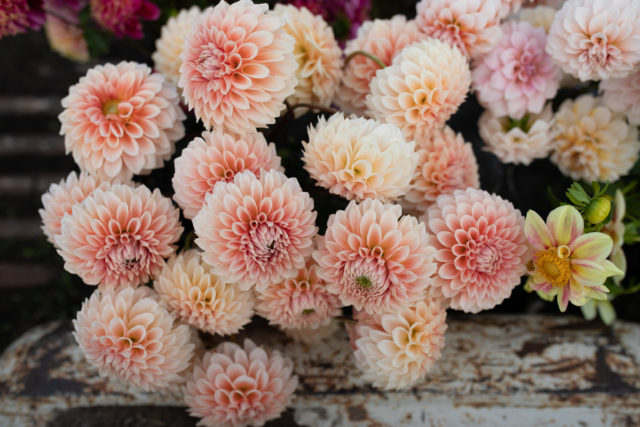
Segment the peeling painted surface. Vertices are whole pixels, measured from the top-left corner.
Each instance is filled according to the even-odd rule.
[[[287,425],[331,426],[340,425],[372,426],[381,425],[491,425],[640,425],[640,325],[619,322],[612,330],[571,317],[517,316],[476,316],[453,318],[449,323],[443,355],[425,382],[412,390],[400,392],[380,392],[366,385],[360,378],[344,332],[340,331],[331,339],[315,346],[293,343],[277,331],[258,325],[245,333],[257,342],[279,350],[293,358],[300,383]],[[142,392],[117,382],[99,377],[96,370],[87,364],[72,337],[69,323],[54,323],[35,328],[13,344],[0,358],[0,425],[40,425],[90,406],[111,407],[181,406],[179,396]],[[192,425],[192,420],[185,416],[183,425]]]

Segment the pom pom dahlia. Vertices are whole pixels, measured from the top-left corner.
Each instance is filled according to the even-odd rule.
[[[327,120],[321,117],[315,127],[309,126],[309,143],[303,142],[303,159],[306,169],[319,186],[326,188],[332,193],[337,194],[350,200],[354,199],[359,201],[368,198],[380,199],[384,201],[396,199],[408,190],[412,175],[406,172],[415,170],[418,159],[413,141],[407,142],[399,129],[394,126],[362,118],[345,118],[342,113],[336,113]]]
[[[147,173],[169,159],[175,150],[174,143],[185,135],[182,121],[185,117],[179,106],[179,101],[176,89],[159,74],[151,74],[151,69],[145,65],[132,62],[122,62],[116,65],[110,64],[95,66],[76,84],[70,87],[68,96],[62,100],[63,112],[58,116],[61,123],[60,134],[65,136],[65,146],[81,169],[107,179],[130,180],[134,174]]]
[[[179,84],[183,89],[183,95],[189,106],[208,129],[214,127],[238,133],[273,123],[284,106],[284,100],[293,93],[295,88],[297,63],[293,52],[295,40],[283,30],[284,20],[268,12],[268,4],[254,4],[249,0],[241,0],[230,5],[223,0],[214,7],[204,11],[202,16],[186,39],[181,57],[182,61]]]
[[[366,199],[362,203],[350,202],[346,209],[329,216],[326,234],[320,241],[319,249],[313,255],[320,268],[319,273],[327,284],[329,291],[338,295],[342,303],[370,313],[377,313],[394,310],[416,301],[423,297],[431,275],[436,271],[433,261],[434,251],[428,244],[428,239],[424,225],[412,216],[403,216],[399,205],[384,204],[378,200]]]
[[[179,319],[194,326],[199,329],[212,334],[227,335],[237,333],[246,324],[250,321],[254,313],[254,298],[251,292],[241,290],[233,284],[224,283],[213,273],[211,267],[203,263],[199,252],[194,249],[179,254],[168,261],[154,283],[154,287],[160,296],[167,304],[170,312]]]
[[[243,347],[231,342],[226,342],[205,354],[203,360],[195,366],[194,370],[184,389],[185,399],[190,415],[202,418],[199,425],[211,427],[242,426],[246,425],[259,426],[270,420],[277,418],[285,409],[293,394],[297,385],[297,378],[293,373],[293,363],[276,351],[269,353],[257,346],[252,341],[245,339]]]
[[[175,172],[172,182],[175,193],[173,198],[184,211],[185,218],[193,219],[203,206],[206,194],[212,191],[218,181],[232,182],[236,174],[245,170],[253,172],[256,176],[260,176],[261,170],[269,170],[273,169],[283,172],[280,158],[276,153],[274,144],[267,144],[263,134],[258,132],[249,132],[237,137],[215,130],[211,132],[204,132],[201,138],[194,138],[175,161]]]
[[[445,342],[446,321],[446,312],[434,301],[420,301],[412,306],[403,308],[398,313],[389,313],[360,319],[351,333],[355,348],[354,356],[363,374],[363,378],[374,385],[388,390],[409,388],[424,380],[427,373],[438,359]]]
[[[410,189],[402,201],[403,207],[423,213],[436,199],[439,195],[451,193],[455,190],[459,189],[463,190],[469,187],[477,188],[480,186],[477,162],[470,143],[466,143],[461,135],[456,133],[446,125],[442,130],[435,131],[428,137],[418,141],[418,152],[417,174],[412,180]]]
[[[176,323],[160,302],[157,296],[150,288],[144,287],[135,288],[125,287],[118,289],[98,289],[84,302],[73,323],[75,331],[74,336],[89,362],[98,368],[101,376],[113,376],[148,391],[172,389],[182,384],[194,353],[196,338],[188,326]]]
[[[448,303],[454,309],[474,313],[495,307],[511,294],[513,288],[519,284],[521,276],[526,272],[527,248],[523,228],[523,217],[510,202],[481,190],[471,188],[464,191],[458,190],[451,195],[441,195],[427,212],[428,226],[430,231],[429,244],[436,249],[435,259],[438,273],[432,280],[428,289],[431,295]]]
[[[541,112],[547,100],[553,98],[558,90],[561,74],[545,51],[546,35],[543,29],[533,27],[525,22],[509,21],[502,26],[503,33],[496,46],[491,52],[477,60],[472,71],[472,77],[479,102],[498,116],[509,116],[519,120],[527,113],[537,114]]]
[[[564,71],[583,81],[626,77],[640,62],[640,3],[634,0],[568,0],[556,14],[549,32],[547,51]]]
[[[631,125],[640,126],[640,71],[621,79],[611,79],[600,81],[599,89],[602,93],[604,103],[612,110],[619,113],[624,113]]]
[[[89,55],[88,46],[83,34],[82,29],[74,25],[67,23],[57,17],[48,14],[46,17],[45,28],[46,34],[51,48],[62,56],[78,62],[85,62],[89,60]]]
[[[470,73],[468,63],[459,50],[435,39],[430,39],[412,44],[404,48],[393,60],[392,65],[377,72],[370,85],[370,93],[366,98],[366,104],[372,117],[385,122],[393,124],[400,128],[407,139],[417,139],[425,137],[435,129],[441,127],[465,99],[470,85]]]
[[[368,21],[358,30],[357,37],[346,44],[345,55],[347,57],[357,51],[362,51],[372,54],[386,65],[390,65],[394,56],[406,46],[425,37],[413,20],[407,21],[403,15],[397,15],[389,19]],[[340,87],[337,92],[336,102],[343,111],[363,116],[366,112],[365,98],[369,91],[369,85],[379,67],[374,61],[363,55],[356,55],[350,59],[345,68]]]
[[[136,39],[142,39],[144,35],[141,20],[156,20],[160,15],[161,11],[155,4],[148,0],[90,0],[91,14],[94,20],[102,27],[114,33],[115,37],[128,37]]]
[[[555,116],[555,122],[552,127],[553,141],[553,151],[551,159],[564,174],[576,180],[582,179],[588,181],[615,181],[629,172],[638,158],[640,147],[638,128],[628,125],[623,114],[613,112],[605,105],[601,98],[583,94],[575,100],[568,99],[563,102]]]
[[[79,276],[87,285],[99,285],[103,287],[134,286],[144,283],[159,273],[164,263],[164,258],[168,258],[175,250],[175,245],[183,230],[179,221],[179,211],[172,205],[171,200],[161,195],[158,189],[152,192],[146,187],[142,185],[135,188],[122,184],[114,184],[107,189],[97,188],[80,204],[74,205],[70,214],[64,216],[61,223],[61,233],[55,237],[58,251],[64,260],[66,270]]]
[[[421,0],[417,5],[417,15],[416,19],[418,26],[427,36],[436,38],[456,47],[468,57],[474,58],[490,51],[500,36],[499,20],[502,7],[501,0]]]
[[[313,238],[317,231],[315,224],[316,214],[313,210],[313,200],[307,193],[302,191],[296,178],[287,178],[283,173],[273,170],[262,173],[258,179],[250,170],[236,175],[232,183],[219,182],[206,197],[204,205],[193,221],[197,244],[204,251],[203,260],[213,267],[214,273],[227,282],[240,284],[241,289],[247,289],[255,285],[260,289],[288,278],[294,277],[305,264],[305,259],[313,250]]]
[[[45,20],[45,15],[42,5],[42,0],[2,0],[0,3],[0,39],[9,35],[14,35],[26,32],[29,29],[38,30],[43,24]]]

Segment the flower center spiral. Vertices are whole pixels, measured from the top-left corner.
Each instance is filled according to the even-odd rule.
[[[237,51],[236,43],[232,41],[226,41],[222,48],[210,43],[207,46],[203,47],[196,64],[196,68],[205,80],[216,80],[232,74],[240,69],[244,60]]]
[[[353,260],[346,264],[343,270],[342,278],[346,291],[353,295],[358,295],[367,298],[369,297],[383,295],[390,285],[388,276],[384,262],[379,259],[368,257]]]
[[[491,245],[484,245],[476,251],[476,270],[483,273],[490,274],[494,274],[499,268],[501,264],[502,258],[500,252],[496,248]]]
[[[149,262],[147,251],[140,247],[138,243],[124,240],[119,244],[111,247],[106,256],[105,261],[110,273],[117,276],[132,277],[137,276],[140,271],[144,271]]]
[[[588,50],[588,56],[590,61],[599,65],[605,65],[607,61],[609,56],[607,43],[608,39],[607,36],[601,33],[597,33],[592,35],[590,40],[591,44]]]
[[[250,224],[250,228],[248,238],[245,244],[245,249],[249,256],[260,266],[264,266],[273,262],[277,262],[286,252],[290,242],[288,235],[281,227],[275,224],[253,220]]]
[[[537,271],[538,271],[555,287],[564,287],[571,277],[570,254],[570,249],[565,245],[540,251],[536,253],[534,263]]]

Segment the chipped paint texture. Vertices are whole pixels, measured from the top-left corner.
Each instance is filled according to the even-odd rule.
[[[406,392],[379,392],[366,385],[360,378],[345,333],[340,331],[330,340],[314,346],[293,343],[278,332],[263,326],[251,328],[245,333],[255,341],[280,350],[294,359],[300,383],[288,424],[315,426],[353,425],[435,425],[513,426],[518,425],[640,425],[640,372],[637,358],[640,353],[640,325],[619,322],[611,329],[570,317],[516,316],[485,316],[451,318],[446,337],[447,343],[441,359],[423,384]],[[180,397],[141,392],[114,381],[98,377],[96,370],[86,364],[65,323],[53,323],[33,329],[7,349],[0,359],[0,425],[40,425],[73,410],[89,406],[116,407],[181,406]]]

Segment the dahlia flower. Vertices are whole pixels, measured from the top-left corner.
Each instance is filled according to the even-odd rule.
[[[214,7],[205,10],[190,35],[186,37],[181,59],[179,86],[183,88],[183,95],[190,109],[194,110],[197,118],[202,120],[206,128],[214,127],[238,133],[273,123],[284,107],[284,100],[294,92],[297,80],[295,76],[297,64],[293,51],[295,40],[283,30],[284,22],[281,18],[267,12],[268,4],[254,4],[249,0],[241,0],[230,5],[223,0]]]
[[[204,251],[203,260],[213,267],[214,274],[231,283],[238,283],[241,289],[248,289],[255,285],[260,289],[288,278],[294,277],[305,264],[305,259],[313,250],[313,238],[317,231],[315,224],[316,214],[313,210],[313,200],[307,193],[302,191],[296,178],[288,178],[279,171],[272,170],[262,173],[258,179],[251,171],[238,172],[231,183],[219,182],[211,193],[206,196],[205,204],[193,220],[194,229],[197,236],[196,243]]]
[[[222,343],[212,351],[207,352],[200,363],[197,363],[190,378],[184,388],[185,399],[190,415],[201,418],[199,425],[214,427],[239,426],[249,425],[259,426],[270,420],[277,418],[285,409],[293,394],[297,385],[297,378],[293,373],[293,362],[276,351],[269,353],[246,338],[243,346],[230,342]]]
[[[564,312],[570,302],[578,306],[585,304],[589,298],[603,300],[607,298],[608,289],[604,284],[607,277],[623,274],[612,262],[606,259],[610,255],[613,245],[611,237],[606,234],[598,232],[584,233],[584,225],[582,217],[575,207],[567,205],[553,209],[547,218],[546,224],[536,212],[529,210],[524,225],[525,234],[533,252],[533,269],[530,273],[528,284],[532,289],[550,297],[557,296],[558,307]]]
[[[548,6],[541,5],[530,8],[525,8],[521,9],[517,16],[518,20],[529,23],[531,26],[544,29],[546,34],[548,34],[555,16],[557,10],[555,8]]]
[[[294,94],[290,95],[286,100],[292,105],[303,103],[309,103],[328,107],[331,103],[338,88],[342,72],[342,52],[334,36],[332,29],[322,17],[311,13],[308,9],[288,5],[276,4],[273,13],[285,20],[284,31],[295,38],[294,53],[298,66],[296,72],[297,83]],[[306,110],[296,109],[296,114],[301,114]]]
[[[610,222],[609,222],[600,230],[611,237],[613,244],[612,250],[609,258],[613,264],[621,270],[624,274],[615,276],[613,279],[617,284],[623,279],[627,269],[627,262],[625,254],[623,250],[625,227],[623,220],[626,214],[626,203],[624,195],[620,189],[617,189],[614,197],[614,208]]]
[[[163,306],[155,293],[148,287],[125,287],[118,289],[108,288],[96,290],[83,304],[74,321],[74,336],[89,362],[98,368],[100,375],[104,377],[114,377],[147,391],[175,389],[182,384],[194,354],[196,338],[189,326],[178,324]]]
[[[357,337],[354,342],[355,348],[354,356],[363,374],[363,378],[375,386],[388,390],[409,388],[424,380],[427,373],[438,359],[445,342],[446,318],[446,311],[433,301],[420,301],[409,307],[404,307],[398,312],[384,314],[363,320],[359,320],[354,329]]]
[[[285,335],[295,341],[310,345],[317,344],[333,336],[338,330],[338,323],[335,319],[330,319],[329,323],[321,324],[314,328],[309,327],[305,328],[290,328],[282,329]]]
[[[621,79],[611,79],[600,81],[599,89],[602,93],[604,103],[612,110],[616,112],[625,114],[630,124],[636,126],[640,126],[640,71]]]
[[[148,0],[90,0],[91,16],[102,27],[114,33],[117,38],[128,37],[136,39],[142,39],[144,35],[141,20],[156,20],[160,15],[161,11],[155,4]]]
[[[528,165],[535,159],[547,157],[552,147],[552,136],[550,130],[553,120],[553,114],[550,103],[539,114],[528,114],[521,120],[516,121],[507,117],[495,117],[489,109],[483,113],[478,122],[479,133],[485,143],[485,149],[497,156],[502,163],[511,163]]]
[[[333,194],[337,194],[350,200],[354,199],[359,201],[368,198],[377,198],[385,201],[396,199],[408,190],[412,175],[406,171],[415,171],[418,159],[413,141],[407,142],[399,129],[395,126],[361,118],[345,118],[342,113],[336,113],[327,120],[321,117],[316,125],[308,128],[309,142],[303,142],[303,155],[304,167],[319,186],[326,188]]]
[[[326,234],[320,241],[319,249],[313,255],[319,266],[319,274],[325,281],[330,292],[338,295],[343,305],[352,305],[358,310],[364,310],[369,313],[377,313],[394,310],[416,301],[423,297],[431,276],[436,270],[433,262],[434,250],[428,243],[428,238],[424,224],[411,216],[403,216],[399,205],[385,204],[377,200],[367,199],[360,203],[350,202],[346,209],[329,216]]]
[[[69,95],[62,100],[63,112],[58,116],[61,123],[60,134],[65,136],[65,146],[81,169],[105,179],[130,180],[134,174],[147,173],[169,159],[175,150],[174,143],[185,135],[182,120],[186,117],[180,108],[176,89],[159,74],[151,74],[151,69],[145,65],[132,62],[121,62],[117,65],[109,64],[96,66],[69,89]]]
[[[185,38],[192,30],[202,13],[199,7],[193,6],[189,9],[183,9],[177,15],[170,18],[162,28],[161,33],[161,37],[157,39],[155,43],[156,49],[152,55],[155,69],[174,85],[178,85],[180,74],[179,70],[182,63],[181,56],[183,49]]]
[[[65,261],[65,270],[78,275],[87,285],[100,285],[104,288],[123,286],[136,286],[144,283],[159,273],[164,263],[164,258],[168,258],[175,250],[175,245],[183,230],[179,220],[179,212],[172,204],[170,199],[162,196],[158,188],[152,192],[146,187],[141,185],[135,188],[122,184],[114,184],[107,188],[97,188],[80,204],[74,205],[71,213],[64,216],[61,222],[61,233],[54,238],[58,251]]]
[[[232,182],[236,173],[248,170],[260,177],[261,170],[269,170],[273,169],[283,172],[280,157],[276,155],[275,145],[267,143],[262,133],[256,132],[249,132],[237,137],[218,131],[204,132],[201,138],[194,138],[175,161],[175,172],[172,182],[175,193],[173,198],[183,210],[186,218],[193,219],[203,206],[206,194],[212,191],[217,182]]]
[[[371,6],[371,0],[289,0],[285,3],[290,3],[297,7],[305,7],[314,14],[322,16],[327,22],[332,23],[338,21],[349,25],[349,37],[354,38],[361,25],[368,17],[369,10]]]
[[[583,81],[590,80],[600,80],[625,77],[632,72],[640,62],[640,3],[635,0],[568,0],[556,14],[549,32],[547,51],[558,65],[566,72]]]
[[[600,98],[589,95],[583,95],[574,100],[568,99],[563,102],[555,116],[555,122],[552,127],[553,141],[553,151],[551,159],[564,174],[576,180],[583,179],[587,181],[615,181],[629,172],[638,158],[640,143],[638,136],[638,128],[627,124],[623,114],[611,111]]]
[[[61,221],[66,214],[71,214],[73,206],[80,203],[99,186],[104,189],[108,188],[109,183],[102,183],[97,179],[85,173],[76,174],[76,172],[72,172],[58,183],[52,183],[46,193],[41,197],[43,208],[38,211],[43,222],[42,229],[49,242],[55,245],[55,236],[61,234]]]
[[[480,186],[477,162],[470,143],[465,142],[461,134],[456,134],[450,127],[446,126],[441,130],[436,130],[430,136],[418,141],[417,151],[419,158],[417,165],[417,175],[413,178],[410,189],[402,201],[402,205],[410,210],[423,213],[436,199],[439,195],[451,193],[457,189],[463,190],[469,187],[477,188]]]
[[[421,0],[417,5],[417,15],[416,19],[418,26],[427,36],[436,38],[451,45],[456,47],[468,57],[474,58],[491,51],[501,34],[499,26],[500,14],[502,7],[502,0]]]
[[[333,317],[338,316],[341,312],[339,299],[328,291],[328,285],[319,277],[317,264],[310,258],[304,267],[299,270],[296,277],[269,286],[256,292],[257,301],[256,310],[258,314],[267,319],[273,324],[285,329],[314,329],[329,323]]]
[[[237,333],[245,324],[249,323],[254,313],[254,298],[251,292],[239,290],[234,284],[223,283],[212,271],[211,267],[203,263],[199,251],[192,249],[174,256],[168,261],[154,282],[154,288],[162,299],[167,303],[169,311],[180,320],[192,325],[199,329],[212,334],[227,335]]]
[[[469,64],[459,50],[435,39],[430,39],[411,44],[403,49],[392,61],[392,65],[377,72],[370,85],[370,93],[366,98],[366,104],[372,117],[395,125],[400,128],[407,139],[419,139],[425,137],[434,130],[443,126],[446,121],[455,112],[466,97],[470,84]]]
[[[521,276],[526,273],[527,249],[523,228],[523,217],[510,202],[481,190],[470,188],[464,191],[456,190],[453,194],[440,196],[427,212],[428,226],[430,231],[429,244],[436,249],[437,276],[433,278],[428,289],[432,296],[440,298],[454,309],[474,313],[495,307],[510,295],[514,287],[520,283]]]
[[[407,21],[403,15],[396,15],[390,19],[384,20],[377,19],[372,21],[366,21],[360,28],[355,39],[348,41],[344,52],[347,57],[357,51],[363,51],[372,54],[386,65],[390,65],[394,56],[406,46],[425,37],[413,20]],[[350,59],[344,70],[341,83],[336,95],[336,102],[343,111],[363,116],[366,112],[365,98],[369,91],[369,85],[379,67],[375,62],[363,55],[356,55]]]
[[[82,29],[74,25],[67,23],[53,15],[47,14],[45,25],[45,31],[51,48],[62,56],[69,59],[79,62],[84,62],[88,61],[90,57],[87,43],[84,37]]]
[[[0,0],[0,39],[9,35],[14,35],[26,32],[29,29],[38,30],[43,24],[45,20],[45,14],[42,7],[42,0]]]

